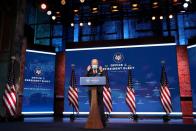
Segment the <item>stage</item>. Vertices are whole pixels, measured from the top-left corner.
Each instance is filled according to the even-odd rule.
[[[3,131],[8,131],[17,130],[15,129],[22,131],[45,131],[43,130],[52,131],[63,131],[67,130],[70,131],[87,130],[84,127],[86,120],[86,118],[77,118],[74,122],[70,122],[69,118],[65,118],[64,117],[62,121],[54,121],[53,117],[31,117],[27,118],[24,118],[24,122],[8,122],[0,123],[0,130]],[[136,131],[175,131],[173,130],[180,131],[185,131],[183,130],[190,131],[195,131],[196,129],[196,119],[194,120],[194,124],[190,125],[183,124],[183,123],[182,119],[173,119],[167,123],[165,123],[160,119],[142,119],[137,121],[139,122],[135,122],[129,119],[125,118],[110,118],[107,125],[105,129],[102,130],[106,131],[117,130],[129,131],[127,130]]]

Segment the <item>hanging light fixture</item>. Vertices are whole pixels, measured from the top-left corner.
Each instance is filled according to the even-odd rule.
[[[52,16],[52,20],[56,20],[56,16]]]
[[[83,22],[81,22],[78,24],[82,27],[84,25]]]
[[[156,17],[154,16],[152,16],[152,20],[156,20]]]
[[[159,3],[158,0],[152,0],[152,8],[158,8],[159,7]]]
[[[61,0],[61,5],[65,5],[66,4],[66,0]]]
[[[163,18],[163,16],[158,17],[160,18],[161,21]]]
[[[74,23],[73,22],[70,24],[72,28],[73,26],[74,28]]]
[[[41,5],[41,9],[44,10],[46,10],[47,6],[45,3],[42,3]]]
[[[90,21],[87,23],[90,27],[92,23]]]
[[[86,1],[84,0],[80,0],[81,3],[84,3]]]
[[[173,17],[173,15],[171,13],[169,16],[169,19],[172,19]]]
[[[114,2],[111,6],[111,11],[114,12],[118,12],[119,10],[119,6],[117,2]]]
[[[53,11],[49,10],[47,11],[47,15],[51,16],[50,15],[53,13],[51,12]]]

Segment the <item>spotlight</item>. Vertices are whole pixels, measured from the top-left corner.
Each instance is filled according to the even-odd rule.
[[[41,9],[44,10],[47,8],[47,5],[44,3],[41,4]]]
[[[70,24],[72,28],[73,26],[74,28],[74,23],[73,22]]]
[[[158,2],[154,1],[156,2],[153,2],[153,5],[158,5]]]
[[[52,16],[52,20],[55,20],[56,18],[56,16]]]
[[[117,5],[113,5],[112,7],[113,9],[117,9],[119,7]]]
[[[183,6],[184,8],[188,8],[189,4],[188,3],[184,3]]]
[[[84,3],[86,1],[84,0],[80,0],[81,3]]]
[[[65,5],[66,4],[66,0],[61,0],[61,5]]]
[[[169,18],[172,19],[173,17],[172,13],[171,15],[170,13]]]
[[[47,15],[51,15],[52,13],[52,11],[48,10],[47,13]]]
[[[55,13],[59,15],[61,13],[58,11]]]
[[[118,7],[119,8],[117,4],[114,4],[114,6],[113,4],[111,8],[112,12],[118,12],[119,11]]]
[[[97,10],[97,7],[95,7],[91,9],[94,11]]]
[[[157,18],[154,16],[152,16],[152,20],[155,20]]]
[[[139,4],[138,3],[134,3],[130,6],[132,6],[132,10],[139,10]]]
[[[157,0],[154,0],[154,2],[152,2],[152,8],[158,8],[159,6],[159,4]]]
[[[185,0],[186,2],[190,2],[190,0]]]
[[[163,16],[160,16],[160,20],[164,19],[163,18]]]
[[[74,9],[73,11],[74,13],[78,13],[80,11],[78,9]]]
[[[138,5],[139,4],[136,3],[132,4],[132,8],[133,6],[134,8],[138,6]]]
[[[89,21],[88,24],[90,27],[92,23]]]
[[[81,21],[79,24],[82,28],[83,24]]]
[[[95,13],[93,14],[98,13],[98,7],[93,7],[92,9],[92,13]]]

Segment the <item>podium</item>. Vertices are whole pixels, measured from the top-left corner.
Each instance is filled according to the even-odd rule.
[[[104,77],[80,77],[80,85],[86,86],[90,86],[88,87],[91,88],[91,103],[90,110],[87,122],[86,121],[85,128],[88,129],[103,129],[103,124],[101,120],[101,117],[98,104],[97,92],[97,88],[101,88],[103,87],[98,87],[102,85],[102,86],[106,84],[106,78]]]

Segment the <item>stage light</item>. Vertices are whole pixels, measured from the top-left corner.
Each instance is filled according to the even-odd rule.
[[[182,13],[187,12],[184,10],[179,11]]]
[[[118,12],[119,10],[119,8],[117,4],[115,4],[111,6],[112,13],[113,12]]]
[[[170,13],[169,18],[172,19],[173,17],[172,13],[171,15]]]
[[[134,8],[139,6],[138,5],[137,3],[134,4],[132,4],[132,8],[133,6]]]
[[[113,5],[112,7],[113,9],[117,9],[119,7],[117,5]]]
[[[156,17],[154,16],[152,16],[152,20],[156,20]]]
[[[81,3],[84,3],[86,1],[84,0],[80,0]]]
[[[183,6],[184,8],[188,8],[189,4],[188,3],[184,3]]]
[[[190,0],[185,0],[186,2],[190,2]]]
[[[52,11],[48,10],[47,13],[47,15],[51,15],[52,13]]]
[[[78,14],[79,10],[77,9],[75,9],[73,10],[74,14]]]
[[[70,24],[72,28],[73,26],[74,28],[74,23],[73,22]]]
[[[89,21],[88,24],[90,27],[92,23]]]
[[[41,9],[44,10],[47,8],[47,5],[44,3],[41,4]]]
[[[160,18],[161,21],[163,18],[163,16],[158,17]]]
[[[131,7],[133,11],[138,10],[139,10],[139,2],[135,0],[131,2]]]
[[[92,9],[92,13],[95,13],[93,14],[98,13],[98,7],[93,7]]]
[[[56,16],[52,16],[52,20],[55,20],[56,18]]]
[[[98,9],[99,8],[95,7],[91,9],[94,11]]]
[[[58,11],[55,13],[59,15],[61,13]]]
[[[157,0],[154,0],[152,3],[152,8],[158,8],[159,6],[159,4]]]
[[[158,2],[153,2],[153,5],[158,5]]]
[[[83,24],[81,21],[79,24],[82,28]]]
[[[65,5],[66,4],[66,0],[61,0],[61,5]]]

